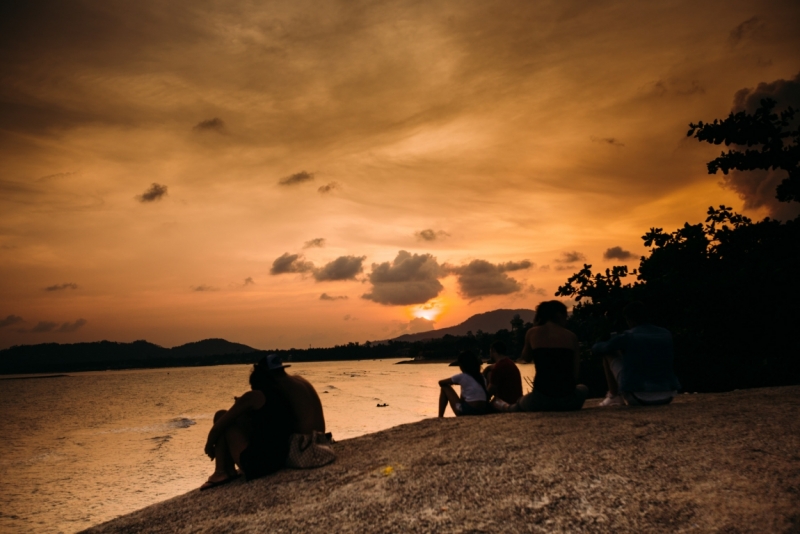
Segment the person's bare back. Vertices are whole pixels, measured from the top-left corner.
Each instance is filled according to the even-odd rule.
[[[294,411],[296,424],[294,433],[310,434],[314,431],[325,433],[325,421],[321,401],[312,384],[302,377],[289,375],[283,372],[276,377],[276,382],[281,391],[286,395]]]
[[[577,349],[578,343],[577,338],[574,333],[562,326],[551,322],[549,322],[543,325],[535,326],[526,332],[526,343],[531,349],[540,347],[557,348],[562,347],[564,348]]]

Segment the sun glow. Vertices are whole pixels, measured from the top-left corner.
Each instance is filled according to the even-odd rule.
[[[425,304],[415,306],[410,309],[411,315],[416,318],[422,318],[431,321],[435,321],[441,314],[444,308],[443,303],[438,300],[440,299],[436,299]]]

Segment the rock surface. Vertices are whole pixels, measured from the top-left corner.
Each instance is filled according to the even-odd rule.
[[[800,386],[681,396],[670,406],[638,408],[597,408],[597,400],[590,400],[583,411],[571,413],[508,414],[479,417],[431,419],[336,443],[337,461],[327,467],[306,471],[287,470],[253,482],[239,481],[204,492],[194,491],[89,529],[93,532],[475,532],[726,532],[800,532]]]

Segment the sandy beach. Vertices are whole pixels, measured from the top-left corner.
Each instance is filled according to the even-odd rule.
[[[681,395],[671,406],[639,408],[597,408],[598,399],[590,400],[582,412],[496,415],[474,418],[431,419],[336,443],[337,461],[326,468],[306,471],[288,470],[248,483],[240,481],[202,493],[196,490],[92,528],[86,532],[663,532],[783,532],[800,532],[800,385],[712,394]]]

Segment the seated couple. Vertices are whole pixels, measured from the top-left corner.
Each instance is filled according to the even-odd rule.
[[[505,348],[502,343],[494,343],[490,352],[493,363],[484,371],[487,381],[480,372],[481,361],[470,353],[461,353],[458,362],[462,373],[439,382],[441,389],[439,404],[439,417],[443,417],[448,402],[456,415],[478,415],[493,411],[505,412],[528,411],[568,411],[581,409],[589,391],[585,386],[577,384],[579,367],[578,341],[575,335],[564,327],[567,319],[567,310],[563,303],[556,301],[541,302],[536,310],[534,325],[526,334],[521,358],[528,362],[533,361],[536,370],[533,392],[523,396],[520,373],[513,361],[505,355]],[[453,389],[453,384],[461,385],[461,396],[457,395]],[[491,394],[495,398],[489,403]]]
[[[285,467],[290,447],[290,435],[295,434],[309,435],[315,431],[325,433],[325,424],[321,401],[313,386],[302,377],[288,375],[285,370],[290,365],[283,365],[279,355],[271,354],[255,364],[249,379],[251,390],[238,397],[230,409],[217,411],[205,447],[205,452],[215,463],[215,471],[200,489],[205,490],[227,483],[238,478],[237,464],[247,480],[258,478],[275,472]]]

